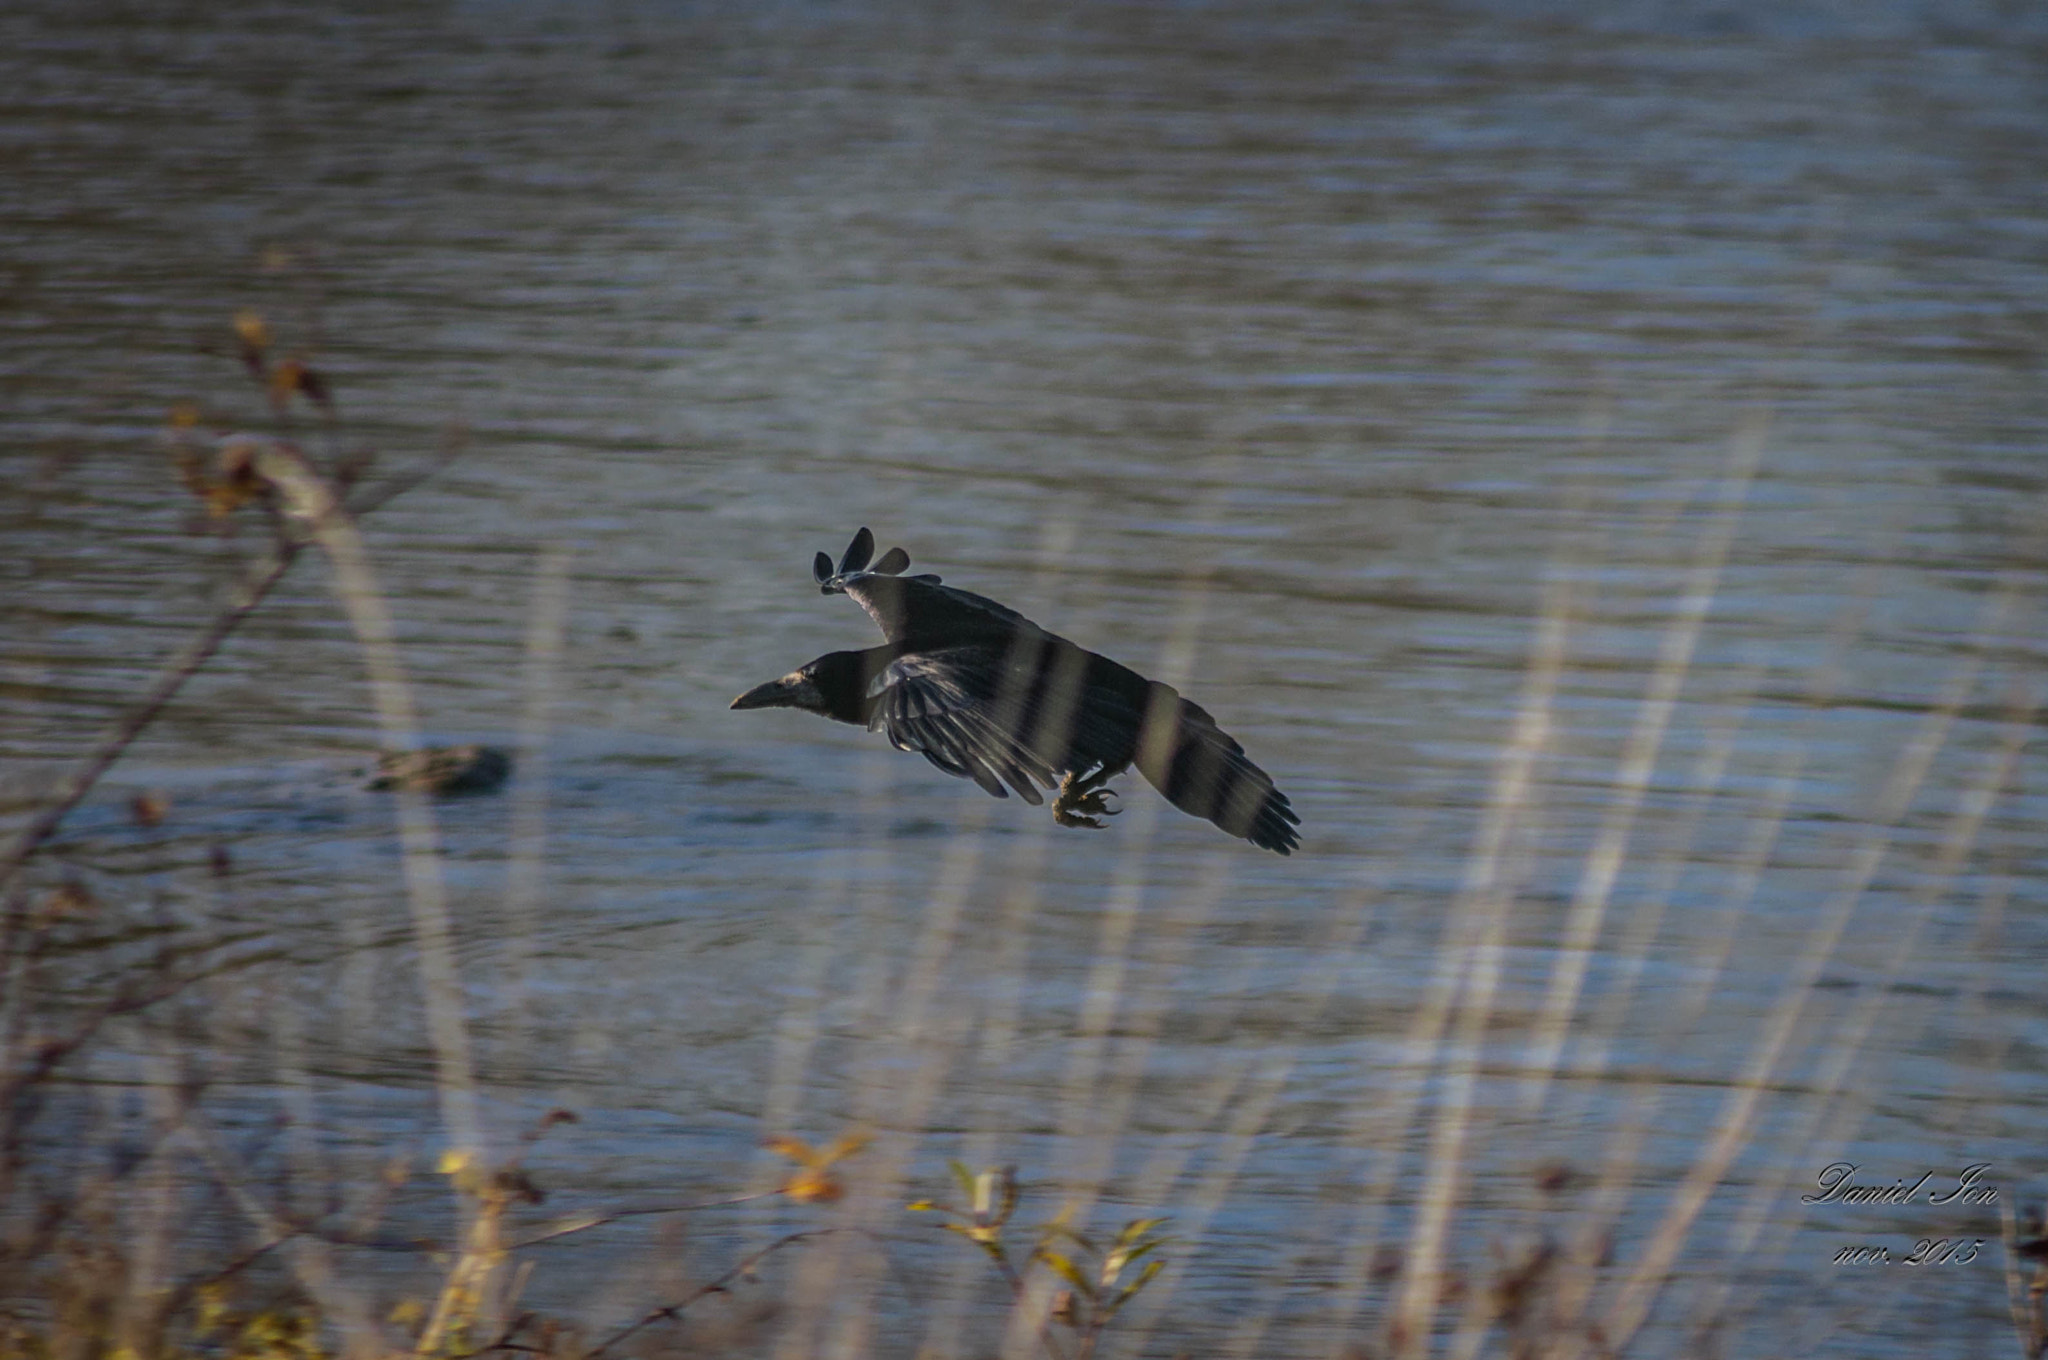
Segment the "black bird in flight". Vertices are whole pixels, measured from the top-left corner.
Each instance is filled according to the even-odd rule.
[[[814,574],[823,594],[846,593],[880,625],[887,642],[865,650],[830,652],[784,677],[753,688],[733,701],[732,709],[796,708],[885,733],[897,749],[918,752],[936,767],[1004,798],[1007,786],[1034,807],[1044,802],[1038,786],[1058,790],[1051,809],[1059,825],[1101,828],[1101,815],[1113,815],[1104,784],[1133,765],[1174,805],[1262,848],[1286,855],[1299,843],[1299,819],[1273,781],[1205,711],[1166,686],[1056,635],[990,599],[942,584],[936,575],[903,575],[911,559],[896,547],[873,563],[874,537],[862,527],[835,569],[827,553],[816,554]]]

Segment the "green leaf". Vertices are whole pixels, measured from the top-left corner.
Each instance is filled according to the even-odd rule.
[[[1115,1243],[1119,1246],[1125,1246],[1142,1238],[1171,1220],[1167,1215],[1158,1217],[1134,1219],[1127,1223],[1118,1234]]]
[[[975,1199],[975,1175],[965,1164],[957,1160],[950,1160],[948,1164],[967,1204],[971,1206]]]
[[[1137,1279],[1118,1293],[1115,1297],[1103,1307],[1102,1318],[1104,1322],[1115,1315],[1118,1310],[1148,1284],[1166,1265],[1165,1259],[1156,1258],[1148,1263]]]
[[[1063,1255],[1041,1248],[1034,1256],[1073,1286],[1078,1293],[1092,1302],[1096,1295],[1095,1286],[1073,1262]]]
[[[1170,1239],[1158,1238],[1143,1243],[1125,1255],[1123,1262],[1126,1266],[1139,1260],[1147,1255],[1168,1245]]]

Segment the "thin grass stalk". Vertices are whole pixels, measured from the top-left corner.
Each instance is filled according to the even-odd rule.
[[[1381,1187],[1365,1204],[1366,1230],[1351,1235],[1339,1265],[1329,1311],[1332,1321],[1330,1360],[1339,1360],[1353,1348],[1350,1337],[1380,1245],[1380,1226],[1388,1209],[1402,1144],[1422,1104],[1464,975],[1470,946],[1479,930],[1479,899],[1515,876],[1507,861],[1518,824],[1528,814],[1536,764],[1549,739],[1551,712],[1577,593],[1561,552],[1546,574],[1537,614],[1538,624],[1508,740],[1495,764],[1494,777],[1472,852],[1466,858],[1465,882],[1448,916],[1431,981],[1404,1038],[1406,1081],[1401,1090],[1378,1106],[1358,1108],[1361,1141],[1373,1151],[1365,1183]]]
[[[1062,1215],[1078,1228],[1086,1224],[1101,1187],[1085,1180],[1089,1141],[1114,1135],[1098,1127],[1091,1100],[1118,1005],[1145,890],[1142,865],[1156,831],[1158,816],[1156,800],[1146,799],[1134,811],[1133,824],[1122,829],[1129,834],[1102,916],[1089,977],[1086,983],[1062,1087],[1060,1132],[1063,1144],[1071,1150],[1061,1171]],[[1004,1360],[1024,1360],[1038,1351],[1055,1294],[1061,1286],[1052,1273],[1040,1270],[1028,1277],[1024,1294],[1013,1306],[1000,1353]]]
[[[1099,1133],[1069,1176],[1082,1184],[1099,1186],[1111,1176],[1118,1135],[1129,1128],[1137,1094],[1169,1008],[1163,1004],[1143,1005],[1140,989],[1147,974],[1156,981],[1155,994],[1168,991],[1187,961],[1193,941],[1231,887],[1235,853],[1226,851],[1207,854],[1200,888],[1181,902],[1161,903],[1146,913],[1147,929],[1138,946],[1140,982],[1128,989],[1123,1018],[1115,1025],[1122,1039],[1112,1043],[1105,1074],[1096,1086],[1094,1118]],[[1235,994],[1238,988],[1227,985],[1221,990],[1224,996]],[[1142,1185],[1149,1180],[1142,1167],[1136,1180]],[[1155,1202],[1141,1194],[1141,1203]]]
[[[452,927],[439,862],[440,840],[427,793],[401,784],[393,791],[402,855],[402,870],[413,920],[423,1001],[436,1062],[436,1086],[443,1122],[453,1147],[475,1154],[482,1152],[475,1082],[463,989],[455,966]],[[312,521],[313,534],[332,564],[336,592],[350,620],[369,675],[381,737],[388,749],[407,750],[418,746],[420,730],[417,708],[398,653],[393,624],[356,525],[338,505]]]
[[[1806,743],[1794,742],[1780,760],[1752,822],[1748,842],[1733,863],[1720,895],[1719,926],[1702,936],[1713,944],[1692,958],[1694,978],[1665,1009],[1652,1049],[1672,1047],[1693,1031],[1727,965],[1744,912],[1754,896],[1782,832],[1785,816],[1799,787],[1806,760]],[[1612,1241],[1628,1203],[1641,1150],[1666,1093],[1661,1085],[1647,1078],[1636,1083],[1624,1117],[1598,1158],[1599,1176],[1579,1215],[1576,1248],[1565,1255],[1553,1293],[1557,1314],[1570,1327],[1582,1326],[1597,1281],[1606,1244]],[[1840,688],[1850,650],[1862,632],[1878,586],[1877,572],[1861,572],[1849,606],[1838,614],[1829,636],[1825,662],[1806,678],[1804,701],[1816,712],[1825,708]],[[1552,1349],[1566,1354],[1581,1338],[1567,1335]]]
[[[1405,1138],[1421,1106],[1461,978],[1464,950],[1471,932],[1470,892],[1460,891],[1437,949],[1437,964],[1422,1005],[1416,1009],[1404,1039],[1406,1084],[1381,1104],[1355,1106],[1347,1141],[1369,1152],[1361,1186],[1367,1191],[1355,1231],[1347,1236],[1328,1306],[1332,1358],[1350,1355],[1356,1317],[1381,1252],[1384,1223],[1391,1210]],[[1571,620],[1585,611],[1592,587],[1576,580],[1578,562],[1596,559],[1603,536],[1596,527],[1580,528],[1587,508],[1587,487],[1575,486],[1566,504],[1568,531],[1559,538],[1546,573],[1535,616],[1537,624],[1510,734],[1519,734],[1520,748],[1512,739],[1498,761],[1473,852],[1466,857],[1468,880],[1477,869],[1502,884],[1517,881],[1521,870],[1508,863],[1510,851],[1541,812],[1529,796],[1540,739],[1545,742]]]
[[[787,975],[795,998],[778,1020],[771,1051],[767,1081],[758,1118],[762,1132],[775,1136],[795,1129],[800,1115],[804,1076],[822,1032],[821,1015],[829,966],[842,947],[832,928],[849,891],[850,880],[843,855],[821,856],[807,896],[808,906],[800,926],[804,943],[797,948]],[[784,1177],[787,1163],[764,1147],[747,1186],[750,1192],[768,1191]],[[767,1228],[757,1224],[748,1245],[751,1251],[767,1244]]]
[[[1321,981],[1322,969],[1312,976],[1310,988],[1312,1014],[1320,1016],[1342,978],[1366,966],[1356,950],[1376,919],[1385,896],[1380,886],[1364,882],[1344,907],[1333,914],[1330,932],[1318,948],[1318,957],[1331,963],[1326,987]],[[1236,1360],[1247,1360],[1259,1354],[1263,1338],[1303,1272],[1288,1263],[1268,1272],[1265,1285],[1266,1306],[1238,1321],[1218,1354]],[[1342,1234],[1331,1205],[1318,1205],[1315,1220],[1299,1228],[1297,1235],[1305,1243],[1300,1258],[1321,1257]],[[1387,863],[1402,863],[1419,838],[1420,823],[1411,823],[1386,851]],[[1174,1274],[1178,1260],[1161,1273],[1160,1284],[1175,1284],[1181,1276]],[[1367,1235],[1377,1241],[1377,1222],[1375,1218]],[[1149,1318],[1165,1309],[1157,1304],[1143,1317]],[[1171,1202],[1164,1193],[1151,1197],[1158,1202]]]
[[[1893,826],[1910,805],[1983,665],[1982,647],[1973,648],[1894,765],[1871,819],[1865,826],[1837,889],[1787,978],[1782,999],[1768,1019],[1713,1128],[1708,1145],[1673,1196],[1639,1264],[1620,1289],[1604,1329],[1612,1350],[1624,1350],[1648,1317],[1697,1216],[1747,1140],[1760,1100],[1804,1013],[1812,988],[1831,958],[1878,867],[1890,849]],[[1985,607],[1974,636],[1992,639],[2010,609],[2016,590],[2009,580]]]
[[[1716,801],[1754,698],[1761,668],[1749,668],[1733,688],[1742,698],[1720,710],[1687,783],[1689,801],[1675,829],[1660,851],[1653,881],[1615,950],[1620,974],[1579,1041],[1578,1068],[1586,1076],[1604,1072],[1638,992],[1641,974],[1660,933],[1667,909],[1710,809]],[[1589,1294],[1606,1230],[1584,1231],[1582,1222],[1577,1255],[1568,1247],[1553,1270],[1556,1317],[1576,1320]],[[1624,1144],[1628,1157],[1620,1160],[1611,1150],[1600,1159],[1602,1187],[1611,1190],[1625,1184],[1641,1145],[1639,1140]],[[1579,1127],[1592,1099],[1580,1084],[1563,1108],[1554,1108],[1551,1124],[1566,1129]],[[1477,1345],[1477,1334],[1469,1321],[1461,1326],[1458,1344],[1469,1355]]]
[[[2039,1296],[2029,1288],[2020,1270],[2020,1230],[2012,1197],[2001,1197],[1999,1204],[2003,1270],[2009,1313],[2021,1360],[2040,1360],[2044,1352],[2048,1352],[2048,1332],[2044,1332]],[[2036,1264],[2037,1277],[2042,1267]]]
[[[1570,906],[1551,986],[1539,1020],[1522,1101],[1525,1112],[1539,1109],[1561,1059],[1566,1037],[1638,813],[1655,766],[1739,523],[1744,500],[1761,460],[1768,420],[1765,412],[1751,412],[1735,436],[1713,518],[1701,537],[1683,595],[1661,644],[1658,659],[1614,781],[1614,793]]]
[[[1633,911],[1612,955],[1617,966],[1616,983],[1604,993],[1590,1022],[1581,1026],[1575,1041],[1578,1070],[1588,1074],[1603,1073],[1638,993],[1642,974],[1660,934],[1665,915],[1709,811],[1720,798],[1721,787],[1753,703],[1761,669],[1750,668],[1734,687],[1741,699],[1724,707],[1712,724],[1703,749],[1687,779],[1688,802],[1658,854],[1651,881],[1638,907]],[[1583,1111],[1583,1101],[1556,1113],[1562,1127],[1576,1127]]]
[[[859,904],[851,925],[849,953],[857,962],[849,992],[851,1004],[847,1030],[858,1035],[875,1035],[885,1031],[885,997],[895,975],[892,956],[877,943],[889,937],[887,928],[895,902],[881,887],[887,858],[886,809],[880,790],[888,786],[890,768],[885,754],[871,751],[859,764],[863,773],[862,788],[856,800],[858,819],[846,857],[854,864],[848,881],[859,886],[854,894]],[[774,1353],[779,1360],[813,1360],[826,1343],[826,1331],[836,1306],[837,1285],[851,1233],[835,1232],[826,1242],[834,1249],[808,1251],[797,1255],[793,1277],[785,1294],[791,1313],[781,1328]]]
[[[171,1276],[178,1263],[172,1248],[180,1240],[178,1210],[185,1197],[169,1144],[185,1105],[177,1062],[163,1043],[141,1043],[145,1103],[153,1128],[144,1162],[134,1173],[123,1225],[129,1265],[114,1330],[115,1345],[139,1357],[156,1353],[164,1322],[159,1306],[171,1291]]]
[[[1225,1141],[1185,1201],[1190,1207],[1175,1218],[1176,1256],[1143,1295],[1136,1299],[1124,1325],[1128,1350],[1136,1350],[1168,1309],[1188,1268],[1188,1263],[1240,1175],[1258,1137],[1264,1131],[1296,1065],[1295,1052],[1280,1057],[1241,1063],[1238,1084],[1244,1091],[1224,1131]],[[1318,963],[1304,987],[1305,999],[1298,1015],[1301,1028],[1309,1031],[1321,1020],[1341,981],[1353,970],[1357,945],[1377,918],[1380,896],[1365,889],[1338,911],[1318,951]],[[1263,1326],[1243,1327],[1222,1354],[1229,1356],[1254,1355]],[[1270,1307],[1261,1311],[1261,1318],[1270,1319],[1284,1297],[1285,1285],[1275,1281]]]
[[[1568,1255],[1555,1292],[1559,1316],[1576,1323],[1585,1317],[1598,1279],[1602,1244],[1610,1240],[1628,1206],[1641,1151],[1667,1092],[1662,1084],[1647,1078],[1636,1083],[1627,1112],[1599,1155],[1600,1174],[1579,1216],[1579,1249]],[[1732,951],[1734,938],[1778,843],[1787,811],[1799,787],[1806,754],[1802,747],[1786,753],[1752,823],[1750,838],[1734,865],[1721,899],[1720,928],[1713,935],[1714,947],[1694,961],[1699,976],[1690,991],[1680,995],[1667,1013],[1654,1048],[1675,1046],[1695,1027]],[[1576,1338],[1560,1341],[1559,1354],[1575,1353]]]
[[[1101,1188],[1082,1161],[1094,1139],[1113,1139],[1116,1131],[1094,1127],[1092,1095],[1121,996],[1131,944],[1146,886],[1145,864],[1158,831],[1160,799],[1141,798],[1124,830],[1126,839],[1105,907],[1062,1087],[1062,1135],[1067,1147],[1075,1149],[1062,1171],[1062,1216],[1078,1227],[1086,1225]],[[1199,566],[1182,579],[1172,626],[1155,671],[1162,683],[1179,688],[1191,673],[1214,582],[1214,559],[1205,555]],[[1013,1307],[1000,1352],[1005,1360],[1020,1360],[1038,1349],[1058,1284],[1051,1272],[1039,1271],[1029,1277],[1024,1295]],[[1216,460],[1210,469],[1213,484],[1194,520],[1197,526],[1219,523],[1238,458],[1233,455]],[[1143,725],[1148,732],[1156,726],[1150,719]]]
[[[1048,820],[1035,821],[1009,859],[1003,905],[991,935],[997,946],[981,989],[986,1003],[981,1014],[973,1066],[978,1072],[997,1073],[1008,1070],[1020,1022],[1024,982],[1028,966],[1028,929],[1040,902],[1039,886],[1053,824]],[[971,1295],[987,1274],[988,1262],[978,1253],[950,1252],[944,1278],[931,1303],[919,1355],[944,1357],[961,1355]],[[996,1165],[1000,1143],[995,1091],[985,1088],[980,1117],[969,1117],[974,1130],[966,1139],[962,1161],[976,1171]]]
[[[1414,1095],[1404,1103],[1398,1128],[1407,1128],[1427,1072],[1435,1067],[1456,1006],[1463,1000],[1461,1037],[1483,1036],[1505,912],[1512,895],[1510,868],[1515,829],[1532,802],[1537,762],[1550,743],[1554,700],[1565,657],[1574,590],[1561,569],[1554,565],[1544,586],[1537,629],[1511,733],[1496,763],[1493,786],[1439,957],[1438,973],[1409,1037],[1417,1074]],[[1392,1325],[1394,1354],[1411,1355],[1424,1351],[1441,1288],[1450,1216],[1463,1178],[1462,1158],[1479,1058],[1475,1049],[1445,1064],[1445,1091],[1439,1103],[1426,1162],[1428,1172],[1408,1244]],[[1354,1263],[1353,1272],[1361,1287],[1368,1258]]]
[[[549,739],[552,711],[559,691],[573,553],[565,543],[545,544],[535,563],[532,601],[524,643],[522,704],[515,745],[517,777],[511,789],[510,845],[504,894],[504,913],[510,930],[506,1008],[512,1016],[530,1022],[533,1017],[520,1015],[528,1006],[545,873],[549,780]]]
[[[944,1003],[941,988],[981,864],[991,803],[975,801],[949,847],[927,907],[915,954],[900,986],[901,999],[889,1045],[902,1055],[922,1054],[906,1083],[884,1068],[879,1078],[871,1067],[858,1096],[864,1126],[887,1125],[873,1156],[863,1163],[856,1184],[860,1192],[851,1225],[874,1233],[901,1214],[908,1166],[924,1133],[930,1107],[961,1043],[932,1019]],[[827,1353],[837,1360],[852,1360],[865,1353],[874,1314],[875,1253],[871,1249],[861,1258],[858,1289],[840,1299],[841,1323]]]
[[[1848,1132],[1860,1124],[1872,1100],[1867,1088],[1844,1087],[1873,1029],[1897,1000],[1891,988],[1915,954],[1932,913],[1961,872],[1993,807],[2011,782],[2022,750],[2033,733],[2034,695],[2027,691],[2011,707],[2002,739],[1981,776],[1968,785],[1952,813],[1928,881],[1915,890],[1888,959],[1876,974],[1862,979],[1859,999],[1831,1037],[1821,1066],[1804,1101],[1805,1110],[1783,1141],[1789,1150],[1808,1151],[1825,1145],[1819,1137],[1823,1129],[1833,1134],[1831,1145],[1838,1148],[1849,1142]],[[1789,1154],[1759,1179],[1730,1229],[1728,1257],[1737,1260],[1758,1258],[1757,1241],[1798,1163]],[[1735,1287],[1726,1277],[1706,1286],[1692,1316],[1696,1319],[1717,1317]],[[1780,1222],[1774,1234],[1782,1238],[1790,1229]],[[1866,1324],[1874,1320],[1867,1311],[1859,1316]]]

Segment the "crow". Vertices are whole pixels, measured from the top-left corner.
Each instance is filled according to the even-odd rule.
[[[796,708],[884,733],[897,749],[917,752],[941,771],[970,780],[999,799],[1012,790],[1033,807],[1044,803],[1039,786],[1058,790],[1051,809],[1059,825],[1098,828],[1117,811],[1105,802],[1107,782],[1133,765],[1175,806],[1259,847],[1287,855],[1299,844],[1299,819],[1273,781],[1204,710],[1172,689],[1060,637],[991,599],[943,584],[936,575],[904,575],[911,558],[899,547],[874,560],[874,536],[863,526],[835,568],[827,554],[817,553],[813,572],[822,594],[847,594],[881,626],[886,642],[865,650],[832,652],[734,699],[731,709]]]

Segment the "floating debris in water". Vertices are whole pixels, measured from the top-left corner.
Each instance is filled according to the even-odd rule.
[[[512,770],[510,756],[502,749],[473,743],[449,747],[429,747],[414,751],[385,753],[377,759],[378,774],[367,786],[372,789],[403,789],[438,794],[480,793],[498,787]]]

